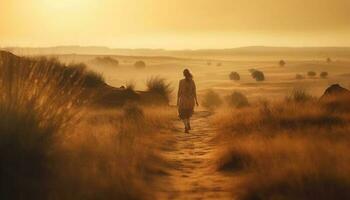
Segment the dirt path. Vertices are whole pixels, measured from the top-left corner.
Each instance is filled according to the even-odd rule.
[[[174,122],[176,129],[173,134],[175,134],[173,147],[163,153],[165,157],[172,164],[168,172],[167,181],[162,184],[167,184],[159,196],[159,199],[211,199],[232,199],[229,190],[227,189],[229,177],[226,177],[213,169],[213,163],[212,154],[216,147],[209,141],[215,136],[215,130],[211,127],[208,119],[211,114],[205,111],[195,113],[191,123],[193,129],[189,134],[183,133],[183,125],[181,121]]]

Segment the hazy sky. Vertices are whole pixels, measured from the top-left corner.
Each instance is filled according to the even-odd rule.
[[[350,0],[0,0],[0,46],[42,46],[65,45],[102,45],[111,47],[140,48],[164,48],[171,49],[194,48],[226,48],[251,45],[286,46],[350,46]]]

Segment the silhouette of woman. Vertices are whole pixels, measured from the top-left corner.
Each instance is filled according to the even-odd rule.
[[[185,128],[185,133],[188,133],[190,129],[191,131],[190,119],[193,114],[195,103],[198,107],[198,104],[196,90],[196,86],[192,75],[188,69],[183,70],[183,74],[185,78],[181,80],[180,79],[179,85],[177,101],[178,110],[180,119],[183,121]]]

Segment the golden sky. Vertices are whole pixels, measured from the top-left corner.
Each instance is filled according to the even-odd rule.
[[[0,46],[42,46],[65,45],[100,45],[119,48],[155,48],[178,49],[189,48],[193,49],[204,48],[225,48],[256,45],[279,46],[350,46],[350,0],[0,0]]]

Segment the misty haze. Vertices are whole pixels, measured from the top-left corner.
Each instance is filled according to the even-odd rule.
[[[87,199],[128,199],[153,200],[173,199],[296,200],[319,200],[350,199],[350,105],[350,47],[349,0],[300,1],[254,0],[250,1],[236,0],[151,1],[139,0],[2,0],[0,7],[0,199],[66,200]]]

